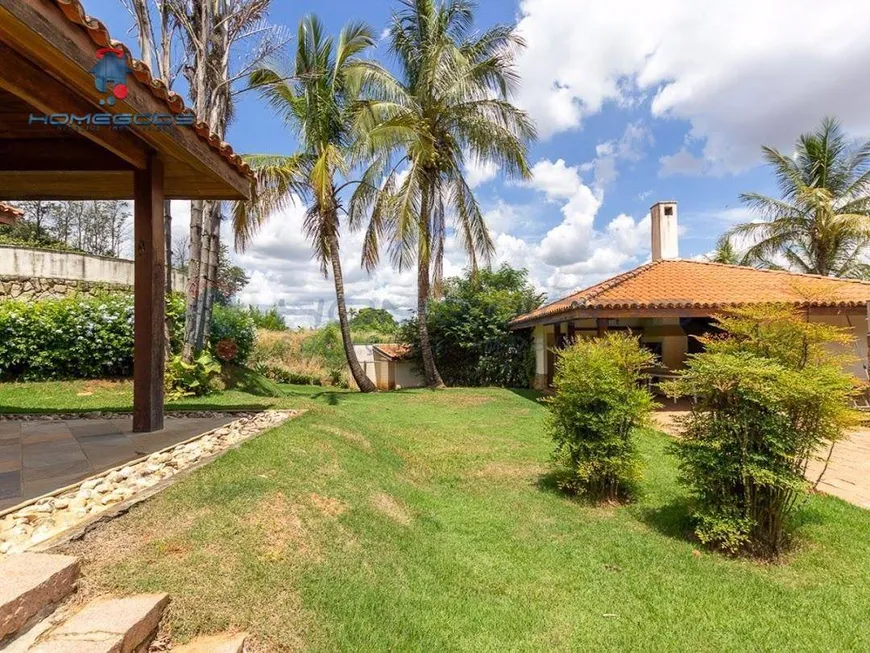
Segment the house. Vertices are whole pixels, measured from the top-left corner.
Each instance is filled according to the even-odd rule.
[[[24,211],[10,205],[0,202],[0,225],[11,225],[16,223],[24,215]]]
[[[354,346],[355,353],[368,378],[374,383],[379,390],[392,390],[405,388],[425,387],[425,380],[417,370],[415,361],[410,356],[410,346],[401,344],[374,344],[372,345],[358,345]],[[350,385],[354,386],[352,376]]]
[[[575,338],[599,335],[612,330],[628,330],[639,335],[643,344],[659,356],[662,368],[658,376],[666,376],[684,366],[688,354],[700,351],[702,344],[694,336],[716,330],[714,316],[730,308],[773,302],[790,304],[805,313],[808,320],[828,322],[852,330],[856,339],[851,352],[857,360],[850,369],[857,376],[867,380],[868,350],[868,303],[870,299],[870,283],[866,282],[682,259],[678,257],[677,202],[660,202],[651,207],[651,262],[574,293],[514,319],[510,329],[532,329],[536,363],[534,387],[542,389],[552,384],[556,351]]]

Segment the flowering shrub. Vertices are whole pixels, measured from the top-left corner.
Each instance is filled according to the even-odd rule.
[[[242,365],[247,363],[253,349],[256,337],[256,330],[254,322],[248,310],[234,306],[224,306],[216,303],[213,308],[213,312],[210,336],[210,342],[213,350],[221,356],[218,346],[222,341],[230,341],[234,343],[237,349],[233,362]]]
[[[225,339],[224,340],[218,341],[215,347],[215,353],[219,359],[225,362],[230,362],[236,359],[238,355],[238,345],[233,339]]]
[[[41,380],[80,378],[123,377],[132,375],[133,339],[133,298],[126,294],[107,294],[96,298],[75,296],[59,299],[47,299],[33,302],[11,301],[0,302],[0,379]],[[168,316],[183,316],[183,299],[173,296],[167,303]],[[180,331],[183,325],[179,319],[173,319],[171,339],[176,346],[180,345]]]

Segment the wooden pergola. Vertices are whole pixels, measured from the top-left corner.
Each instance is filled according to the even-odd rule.
[[[132,199],[134,203],[135,297],[134,396],[134,431],[147,432],[163,429],[164,317],[165,258],[163,224],[163,199],[239,200],[249,198],[252,181],[249,166],[185,108],[181,98],[173,93],[120,43],[112,40],[104,24],[86,15],[78,0],[0,0],[0,198],[18,200]],[[106,87],[92,71],[107,56],[122,75]]]

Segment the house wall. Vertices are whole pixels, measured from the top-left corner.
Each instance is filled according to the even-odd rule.
[[[830,345],[831,350],[837,353],[848,355],[856,359],[845,368],[861,380],[868,380],[867,366],[868,358],[868,325],[866,313],[846,314],[822,316],[811,316],[810,321],[823,322],[851,330],[856,340],[848,345]]]
[[[424,376],[417,371],[415,362],[410,360],[402,360],[393,363],[395,374],[395,385],[396,389],[426,387]]]
[[[610,321],[610,329],[631,329],[642,333],[642,342],[662,344],[662,366],[672,370],[682,369],[685,365],[688,349],[688,337],[681,329],[678,318],[629,318]],[[862,380],[868,380],[868,316],[862,312],[848,314],[817,316],[811,316],[811,320],[824,322],[852,330],[855,338],[854,342],[844,346],[836,345],[831,346],[835,351],[849,355],[855,359],[846,369]],[[554,325],[538,326],[533,329],[533,344],[535,355],[535,377],[532,387],[545,390],[548,386],[548,343],[553,341]],[[577,337],[595,337],[595,320],[578,320],[574,322]],[[561,329],[563,334],[567,333],[567,324],[562,324]]]

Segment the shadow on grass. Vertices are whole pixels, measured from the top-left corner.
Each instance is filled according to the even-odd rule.
[[[538,404],[542,398],[546,396],[546,393],[536,390],[525,388],[507,388],[508,391],[518,396]]]
[[[694,540],[693,526],[691,517],[689,500],[685,497],[678,497],[663,505],[652,508],[638,508],[637,514],[640,521],[667,537],[687,542]]]

